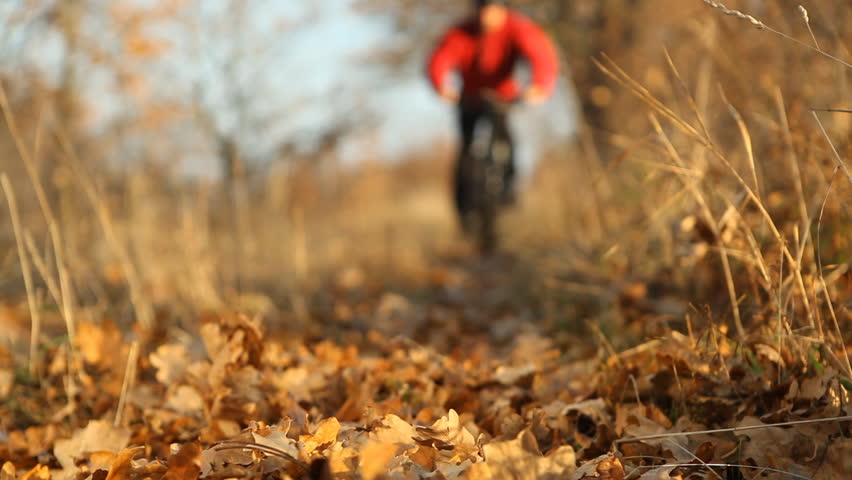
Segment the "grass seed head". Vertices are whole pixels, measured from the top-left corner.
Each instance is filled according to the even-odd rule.
[[[753,16],[740,11],[728,8],[724,4],[710,0],[702,0],[703,2],[711,7],[719,10],[726,15],[729,15],[749,22],[758,29],[763,29],[767,27],[764,23]]]
[[[809,24],[809,15],[807,10],[804,6],[800,5],[799,4],[798,9],[804,21]]]

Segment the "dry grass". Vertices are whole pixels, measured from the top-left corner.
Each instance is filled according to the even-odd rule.
[[[659,328],[685,327],[687,318],[697,331],[719,322],[744,340],[757,331],[775,332],[779,347],[789,335],[802,335],[830,345],[843,357],[844,333],[849,331],[849,237],[848,184],[833,181],[837,170],[852,180],[842,156],[851,148],[845,137],[849,116],[835,112],[814,122],[808,107],[841,108],[849,97],[843,25],[826,23],[852,14],[848,6],[816,1],[813,12],[767,8],[755,15],[706,0],[713,9],[696,8],[686,20],[670,2],[659,0],[636,8],[635,21],[659,25],[653,32],[643,30],[631,48],[640,64],[601,57],[598,65],[617,81],[608,87],[618,92],[611,107],[624,121],[610,137],[620,156],[602,161],[569,146],[544,155],[520,206],[504,218],[506,248],[535,271],[536,302],[546,325],[600,324],[605,337],[627,324],[624,346],[632,334],[659,334]],[[455,229],[446,186],[452,147],[421,153],[396,166],[365,162],[356,168],[283,159],[283,166],[242,180],[235,209],[219,184],[179,181],[155,170],[95,174],[87,158],[78,158],[72,140],[61,141],[61,128],[37,118],[30,132],[16,131],[15,106],[2,96],[4,113],[31,185],[14,184],[25,199],[21,206],[20,257],[29,257],[42,278],[29,291],[43,287],[58,306],[72,340],[77,317],[113,317],[125,324],[155,325],[168,320],[191,322],[203,310],[231,308],[261,312],[288,312],[305,321],[310,318],[311,297],[355,266],[393,287],[421,287],[436,267],[467,252]],[[717,14],[717,10],[763,28],[756,33]],[[811,41],[804,50],[793,33],[804,26]],[[37,151],[54,152],[38,161]]]
[[[97,167],[76,139],[64,139],[60,126],[40,120],[25,123],[27,101],[12,102],[0,91],[7,126],[26,171],[3,184],[12,217],[0,239],[8,250],[0,296],[13,305],[14,321],[32,327],[29,354],[46,349],[50,368],[68,367],[67,398],[74,399],[74,372],[85,385],[96,385],[86,371],[73,372],[75,362],[56,362],[65,333],[76,350],[75,326],[115,319],[125,337],[127,368],[112,367],[120,382],[113,423],[126,424],[136,408],[128,398],[135,382],[152,373],[150,357],[165,339],[195,336],[208,313],[235,311],[266,320],[268,334],[251,339],[287,362],[288,350],[326,352],[336,363],[361,347],[364,364],[374,365],[375,352],[409,359],[426,351],[409,340],[387,340],[402,335],[435,348],[422,363],[441,368],[491,356],[505,361],[506,346],[528,334],[552,341],[554,399],[579,402],[563,381],[580,359],[584,389],[590,369],[595,371],[594,397],[613,418],[634,408],[666,427],[662,435],[638,435],[613,442],[601,428],[585,448],[628,448],[639,440],[735,433],[754,428],[847,421],[852,379],[852,211],[848,208],[852,179],[845,159],[852,153],[852,116],[841,111],[852,102],[848,62],[852,5],[822,0],[804,10],[769,4],[754,14],[707,0],[686,11],[681,0],[651,0],[632,11],[636,24],[659,26],[631,38],[631,62],[600,55],[596,64],[611,77],[614,158],[599,159],[582,146],[562,146],[543,155],[518,206],[503,217],[504,255],[478,259],[456,231],[447,187],[453,148],[447,144],[395,164],[334,158],[286,159],[264,171],[239,179],[230,191],[218,183],[180,180],[152,167],[119,173]],[[348,402],[363,378],[342,373],[317,398],[317,417],[335,414],[322,397],[331,392]],[[504,399],[543,388],[533,376],[531,385],[514,383]],[[743,427],[743,416],[760,418],[760,427]],[[778,465],[743,465],[779,474]],[[393,355],[386,342],[407,346]],[[713,405],[701,398],[712,384]],[[808,398],[804,382],[821,391]],[[470,391],[452,401],[467,402]]]

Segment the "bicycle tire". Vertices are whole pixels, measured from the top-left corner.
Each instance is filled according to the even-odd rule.
[[[484,254],[492,253],[498,246],[498,218],[500,207],[500,199],[503,187],[504,165],[496,161],[495,153],[501,146],[494,134],[493,125],[489,125],[487,147],[473,158],[474,203],[475,207],[473,212],[476,217],[474,221],[477,246],[480,252]],[[491,115],[485,115],[481,121],[493,122]]]

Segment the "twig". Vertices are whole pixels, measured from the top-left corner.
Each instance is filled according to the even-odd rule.
[[[289,461],[299,466],[307,471],[308,465],[290,454],[277,448],[271,446],[253,442],[234,440],[227,440],[223,441],[217,442],[210,446],[215,450],[223,450],[246,449],[259,451],[266,454],[280,457]]]
[[[839,336],[838,340],[842,346],[845,344],[842,331],[839,326],[835,310],[827,286],[825,279],[822,261],[820,243],[821,245],[821,228],[824,211],[832,190],[834,180],[841,166],[836,166],[830,178],[828,187],[820,209],[817,224],[817,240],[814,246],[819,279],[834,325],[836,331]],[[845,356],[847,373],[852,379],[852,364],[848,352],[844,352]]]
[[[679,432],[643,435],[630,438],[623,438],[615,441],[616,444],[639,442],[651,439],[658,439],[682,436],[688,436],[737,432],[768,428],[820,423],[841,422],[852,421],[852,415],[846,416],[823,419],[815,419],[794,421],[760,425],[755,425],[718,429],[684,432]]]
[[[810,109],[811,111],[828,112],[848,113],[852,113],[852,110],[848,109],[826,108],[819,108],[811,107]]]
[[[823,135],[831,148],[837,164],[845,174],[850,183],[852,183],[852,174],[839,154],[833,142],[827,132],[824,126],[819,117],[816,113],[815,109],[811,109],[814,117]]]
[[[703,466],[711,466],[703,461],[693,453],[678,443],[671,439],[665,439],[669,444],[674,446],[684,452],[698,462]],[[711,469],[710,471],[714,476],[720,480],[723,480],[721,476],[717,473]]]
[[[669,464],[657,465],[637,466],[636,469],[649,469],[675,467],[722,467],[727,468],[732,467],[750,469],[785,474],[803,480],[813,480],[809,477],[782,470],[769,467],[758,466],[738,464],[714,463],[684,463],[682,464]]]

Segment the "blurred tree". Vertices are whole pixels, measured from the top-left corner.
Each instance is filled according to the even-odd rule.
[[[304,93],[288,83],[296,73],[286,71],[287,62],[298,52],[288,47],[292,38],[308,29],[325,11],[320,3],[286,7],[272,0],[154,0],[143,2],[132,0],[11,0],[0,3],[0,72],[38,71],[55,91],[43,101],[79,147],[89,137],[85,159],[113,157],[125,163],[130,159],[214,156],[219,159],[221,176],[227,180],[246,171],[244,161],[270,161],[294,143],[309,144],[330,134],[347,135],[364,120],[352,121],[358,103],[351,92],[318,91]],[[314,133],[293,128],[306,106],[328,104],[328,97],[334,98],[335,114]],[[155,135],[157,143],[145,140]]]

